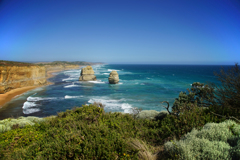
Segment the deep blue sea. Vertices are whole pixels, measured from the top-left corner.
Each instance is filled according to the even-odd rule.
[[[219,83],[213,73],[214,71],[219,72],[222,66],[212,65],[133,65],[109,65],[98,65],[92,66],[98,81],[83,82],[78,80],[80,75],[81,69],[64,71],[55,73],[55,77],[48,79],[55,84],[35,89],[18,96],[0,109],[0,119],[4,119],[9,117],[30,116],[44,117],[57,114],[57,112],[66,111],[67,109],[71,109],[75,106],[80,106],[83,104],[90,104],[96,102],[100,102],[105,105],[105,112],[123,112],[130,113],[133,107],[141,108],[144,110],[155,110],[160,111],[166,109],[162,107],[161,101],[168,101],[172,105],[174,101],[178,96],[181,91],[187,91],[187,88],[191,88],[191,84],[194,82],[198,82],[205,83],[210,82]],[[112,70],[117,70],[120,79],[119,84],[108,84],[108,78],[109,74]],[[225,69],[231,66],[223,66]]]

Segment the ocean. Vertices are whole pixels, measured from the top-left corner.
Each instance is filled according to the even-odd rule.
[[[55,115],[59,112],[65,111],[74,107],[80,107],[84,104],[90,104],[95,102],[99,102],[105,105],[105,112],[120,112],[131,113],[132,109],[136,107],[145,110],[154,110],[161,111],[166,109],[163,106],[162,101],[168,101],[172,105],[174,101],[178,96],[181,91],[187,91],[187,88],[191,88],[191,84],[194,82],[209,83],[207,82],[219,83],[219,82],[212,72],[219,72],[222,66],[214,65],[130,65],[126,64],[122,65],[118,64],[108,64],[104,65],[98,65],[92,66],[98,81],[92,81],[86,82],[78,81],[80,75],[81,69],[70,70],[54,73],[55,77],[48,79],[55,84],[35,89],[18,96],[0,109],[0,119],[10,118],[8,117],[28,116],[47,117],[45,116]],[[116,70],[118,72],[120,80],[118,84],[109,84],[108,79],[109,75],[112,70]],[[232,66],[223,66],[224,70]]]

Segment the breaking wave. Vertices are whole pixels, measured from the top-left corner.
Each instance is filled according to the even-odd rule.
[[[83,97],[84,96],[71,96],[67,95],[66,94],[65,99],[71,99]]]
[[[122,103],[126,100],[124,99],[117,100],[102,98],[92,98],[87,102],[93,104],[94,102],[98,102],[103,104],[104,106],[105,104],[105,108],[112,110],[121,110],[126,113],[131,113],[132,107],[131,105],[127,103]]]

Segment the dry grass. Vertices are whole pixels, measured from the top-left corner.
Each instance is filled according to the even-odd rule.
[[[158,155],[157,157],[158,154],[152,154],[148,146],[142,141],[137,139],[131,138],[130,138],[128,142],[129,146],[134,149],[139,150],[138,154],[138,158],[141,160],[156,160],[158,159]]]

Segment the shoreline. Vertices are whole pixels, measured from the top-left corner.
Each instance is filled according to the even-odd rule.
[[[28,86],[14,89],[10,91],[3,94],[0,94],[0,109],[7,103],[13,99],[17,96],[22,94],[26,92],[34,89],[37,88],[50,85],[55,84],[53,83],[52,83],[48,81],[47,80],[47,84],[38,86]],[[47,71],[47,75],[46,79],[48,80],[48,79],[53,77],[56,76],[51,73],[55,73],[57,72],[64,71],[62,70],[55,70],[51,71]]]

